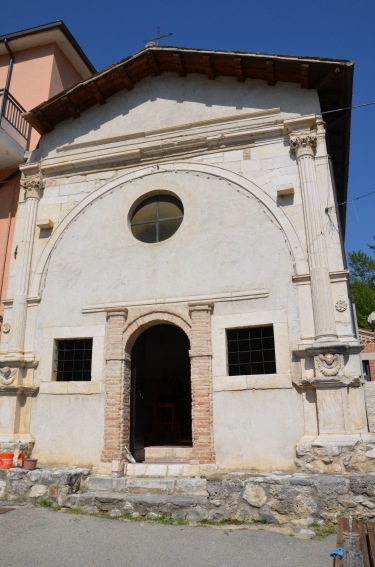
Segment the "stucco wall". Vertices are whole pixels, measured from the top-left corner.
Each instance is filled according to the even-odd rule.
[[[288,144],[288,135],[284,130],[249,141],[244,147],[227,147],[167,160],[167,154],[149,164],[110,162],[110,154],[131,143],[141,145],[151,129],[174,127],[199,121],[206,136],[235,128],[221,120],[233,115],[244,116],[254,111],[277,108],[273,114],[257,117],[259,127],[277,124],[288,118],[320,111],[317,93],[284,83],[271,88],[261,81],[247,81],[243,84],[221,77],[214,82],[198,75],[184,79],[167,74],[141,82],[131,93],[123,92],[84,113],[78,120],[68,120],[43,138],[39,149],[34,152],[31,161],[42,159],[46,183],[37,218],[53,220],[53,232],[36,229],[30,281],[31,295],[42,299],[29,308],[26,349],[34,352],[38,362],[33,381],[41,390],[33,402],[30,432],[38,440],[35,449],[43,462],[69,458],[69,465],[98,462],[103,430],[103,385],[105,304],[121,304],[140,309],[148,304],[177,305],[187,311],[187,303],[201,299],[214,302],[212,325],[214,439],[217,461],[223,467],[292,469],[295,444],[304,432],[303,402],[291,381],[302,373],[299,363],[292,363],[292,352],[301,340],[312,341],[314,332],[306,249],[305,223],[297,164]],[[274,376],[227,376],[225,328],[274,324],[277,368]],[[133,208],[143,197],[162,190],[179,196],[184,206],[184,219],[178,231],[169,239],[156,245],[137,242],[128,225]],[[94,336],[93,382],[81,385],[79,393],[52,381],[54,339]],[[324,136],[320,137],[315,158],[322,209],[333,204]],[[336,232],[325,232],[331,271],[343,269]],[[339,335],[347,337],[352,333],[350,311],[336,312]],[[332,281],[333,299],[347,298],[345,275]],[[291,187],[292,193],[280,199],[278,190]],[[161,147],[168,130],[155,134]],[[91,156],[92,169],[77,162]],[[175,139],[186,137],[188,130],[176,130]],[[69,417],[66,427],[60,411]],[[10,279],[10,297],[15,288]]]

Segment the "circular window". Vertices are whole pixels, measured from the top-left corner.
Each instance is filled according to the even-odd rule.
[[[135,238],[143,242],[150,243],[156,243],[170,238],[178,229],[183,219],[183,206],[181,201],[176,197],[168,195],[156,195],[142,201],[136,208],[131,218],[131,230]]]

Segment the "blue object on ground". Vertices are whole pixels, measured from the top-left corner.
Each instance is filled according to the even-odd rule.
[[[334,558],[337,556],[343,556],[343,548],[339,547],[341,548],[337,548],[331,551],[330,556]]]

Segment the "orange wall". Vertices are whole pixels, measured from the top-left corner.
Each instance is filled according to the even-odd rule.
[[[25,109],[29,110],[83,79],[55,43],[20,51],[14,51],[14,63],[9,90],[11,94]],[[6,296],[6,292],[10,261],[13,250],[13,238],[15,219],[20,190],[20,174],[15,175],[12,179],[4,183],[4,179],[11,174],[11,170],[0,171],[0,315],[4,314],[1,302]],[[0,56],[0,88],[4,88],[8,71],[9,55]],[[31,140],[30,149],[34,149],[39,141],[40,135],[33,129]]]
[[[49,98],[51,98],[57,94],[82,80],[82,77],[62,52],[57,45],[54,45],[54,57],[51,81],[50,85]]]
[[[7,283],[9,270],[9,266],[12,252],[12,247],[15,219],[19,197],[20,185],[20,175],[18,172],[10,181],[0,183],[0,299],[3,300],[6,296]],[[3,306],[0,301],[0,315],[3,315]]]
[[[14,52],[14,62],[9,91],[14,98],[27,110],[29,110],[83,79],[55,43]],[[0,59],[0,88],[4,88],[9,64],[9,55],[2,55]],[[38,133],[33,130],[30,149],[35,149],[40,137]]]

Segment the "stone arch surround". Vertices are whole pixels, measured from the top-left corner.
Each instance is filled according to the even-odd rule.
[[[213,303],[197,302],[183,306],[189,310],[190,320],[176,311],[156,308],[140,313],[128,322],[128,309],[108,309],[107,314],[105,348],[105,388],[104,445],[102,455],[102,462],[110,462],[114,453],[123,453],[125,445],[129,447],[130,437],[131,366],[131,350],[137,338],[148,328],[161,323],[175,325],[183,330],[188,337],[190,344],[192,401],[192,428],[193,446],[191,463],[198,464],[214,463],[215,459],[213,431],[212,387],[211,316]]]
[[[165,172],[182,172],[194,174],[201,174],[214,178],[219,178],[253,196],[264,208],[271,217],[270,221],[277,225],[286,242],[294,265],[295,274],[308,273],[307,259],[295,228],[282,209],[260,186],[236,173],[214,166],[193,162],[174,162],[161,164],[157,167],[149,166],[122,175],[92,192],[70,211],[52,234],[38,260],[34,271],[32,275],[29,296],[36,297],[40,295],[43,283],[45,279],[49,261],[54,249],[65,232],[69,227],[71,223],[76,221],[80,214],[95,201],[103,197],[106,193],[116,189],[119,185],[151,175],[159,175]]]

